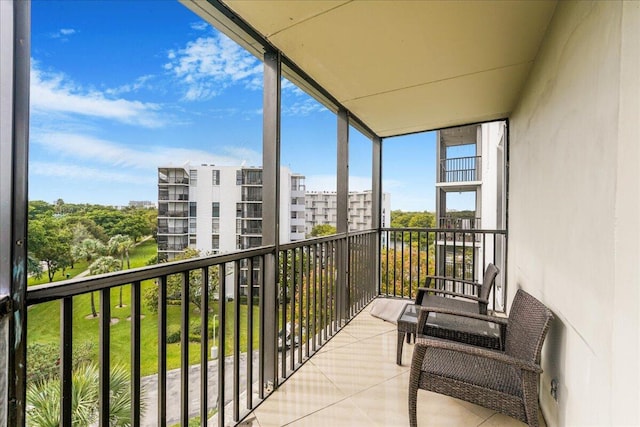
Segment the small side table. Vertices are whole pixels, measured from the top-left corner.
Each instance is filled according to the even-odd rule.
[[[401,365],[403,345],[405,336],[406,334],[407,343],[411,343],[411,337],[413,336],[415,340],[417,326],[418,306],[408,302],[397,320],[397,364]]]
[[[502,350],[502,342],[501,329],[499,325],[491,322],[447,314],[437,313],[430,313],[423,331],[419,333],[439,338],[452,340],[474,345],[498,350]],[[420,306],[410,303],[404,307],[397,321],[397,364],[401,365],[403,345],[405,336],[409,344],[412,336],[415,338],[417,332],[417,322]]]

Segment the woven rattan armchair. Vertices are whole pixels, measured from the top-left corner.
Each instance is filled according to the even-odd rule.
[[[494,264],[489,263],[485,270],[482,283],[442,276],[427,276],[426,281],[427,287],[421,287],[417,289],[415,304],[423,306],[431,306],[482,314],[487,314],[487,309],[489,296],[499,270]],[[437,284],[443,282],[453,284],[453,288],[464,289],[468,289],[471,291],[464,293],[443,289]],[[454,297],[456,298],[443,298],[444,296]]]
[[[451,396],[489,408],[527,423],[531,426],[538,426],[538,396],[541,348],[553,315],[543,304],[523,290],[517,291],[508,319],[504,319],[476,314],[462,313],[467,317],[504,324],[506,328],[505,351],[496,351],[451,341],[419,336],[415,344],[410,373],[409,392],[409,410],[410,426],[417,427],[416,409],[418,388]],[[423,330],[429,311],[453,314],[452,310],[423,307],[418,319],[418,331]]]

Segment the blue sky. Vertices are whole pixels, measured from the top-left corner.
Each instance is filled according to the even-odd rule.
[[[32,45],[29,199],[53,202],[60,197],[68,202],[125,205],[131,200],[157,200],[157,166],[190,162],[226,165],[260,165],[262,158],[262,63],[176,1],[45,1],[37,0],[32,2]],[[307,188],[311,190],[335,190],[336,117],[292,84],[284,81],[282,107],[282,164],[307,177]],[[384,140],[383,149],[383,189],[391,194],[392,209],[434,211],[435,153],[435,134],[428,133]],[[371,179],[371,148],[368,140],[352,128],[350,136],[350,190],[369,190]]]

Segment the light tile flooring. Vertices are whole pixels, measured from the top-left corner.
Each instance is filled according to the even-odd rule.
[[[404,345],[402,366],[396,365],[396,326],[374,317],[365,309],[302,367],[259,407],[245,419],[241,426],[320,426],[324,427],[357,426],[409,426],[407,400],[410,363],[414,344]],[[521,422],[482,407],[449,397],[418,390],[418,426],[475,426],[492,427],[525,426]],[[540,416],[541,426],[546,426]]]

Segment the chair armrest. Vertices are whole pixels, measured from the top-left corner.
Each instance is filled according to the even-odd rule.
[[[433,279],[450,281],[458,283],[462,283],[478,287],[482,285],[483,284],[473,281],[464,279],[460,279],[446,276],[428,275],[425,280],[429,280]]]
[[[415,344],[414,353],[419,347],[428,348],[436,348],[463,353],[478,357],[495,360],[495,361],[513,366],[519,369],[531,371],[536,373],[540,373],[544,370],[537,364],[510,356],[502,352],[497,351],[465,344],[453,341],[430,338],[422,337],[418,337]]]
[[[482,299],[474,295],[463,294],[457,292],[439,289],[430,288],[422,287],[418,287],[417,292],[416,300],[419,298],[421,301],[424,295],[424,294],[430,292],[438,294],[445,294],[468,299],[484,303],[488,303],[488,300]]]
[[[482,320],[506,326],[508,323],[508,318],[486,315],[476,313],[459,311],[446,308],[435,307],[431,306],[419,306],[420,316],[424,311],[427,315],[429,312],[447,314],[471,318],[479,320]]]

